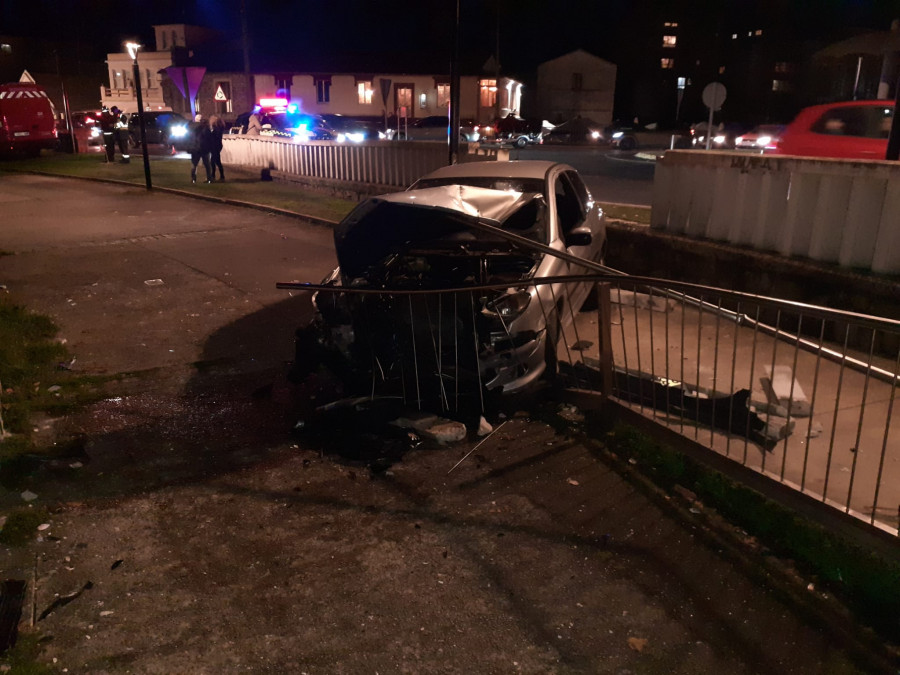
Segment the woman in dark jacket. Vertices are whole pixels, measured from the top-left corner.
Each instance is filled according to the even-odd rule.
[[[209,125],[211,136],[211,147],[210,158],[211,174],[212,180],[215,180],[217,167],[220,181],[224,181],[224,171],[221,159],[221,152],[223,148],[223,136],[225,129],[224,121],[219,116],[210,116]]]

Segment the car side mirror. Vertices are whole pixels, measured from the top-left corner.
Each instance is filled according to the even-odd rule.
[[[592,236],[590,232],[576,232],[578,231],[569,233],[566,237],[566,247],[581,246],[589,246],[592,242]]]

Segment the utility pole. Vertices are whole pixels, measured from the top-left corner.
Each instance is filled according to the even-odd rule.
[[[460,103],[459,43],[460,4],[459,0],[455,0],[455,18],[453,26],[451,67],[450,74],[450,95],[449,128],[449,154],[448,163],[452,165],[458,162],[459,149]]]

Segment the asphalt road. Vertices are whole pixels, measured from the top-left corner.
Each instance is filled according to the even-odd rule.
[[[541,159],[561,162],[573,166],[581,173],[593,196],[600,201],[606,202],[647,206],[651,204],[652,187],[655,164],[652,160],[640,158],[635,152],[622,152],[605,148],[543,145],[510,150],[510,159]],[[648,150],[645,154],[652,155],[652,151]]]
[[[700,506],[636,490],[575,434],[557,432],[524,412],[513,416],[452,475],[448,470],[480,441],[475,438],[450,447],[421,446],[380,475],[340,459],[341,451],[375,442],[352,414],[324,432],[339,447],[334,453],[290,436],[288,422],[299,399],[317,394],[314,387],[288,393],[282,376],[296,326],[309,316],[309,300],[274,289],[275,281],[319,279],[333,264],[331,232],[294,219],[135,188],[33,176],[2,176],[1,185],[0,280],[14,299],[55,318],[82,374],[131,373],[107,399],[65,420],[41,422],[40,433],[48,438],[75,430],[86,434],[84,467],[44,475],[34,507],[50,508],[48,535],[25,550],[0,550],[0,564],[9,578],[31,578],[34,561],[39,560],[38,610],[91,579],[93,589],[40,622],[38,632],[53,635],[42,656],[71,672],[483,673],[863,673],[834,636],[811,624],[741,571],[740,559],[709,545],[711,531]],[[0,494],[2,510],[23,504],[17,494]]]

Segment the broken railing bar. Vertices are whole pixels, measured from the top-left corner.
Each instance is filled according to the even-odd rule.
[[[505,289],[516,286],[539,285],[563,283],[610,282],[632,286],[654,287],[657,291],[676,290],[680,292],[693,291],[698,295],[727,298],[750,304],[756,304],[778,309],[791,309],[799,313],[829,320],[851,321],[859,326],[900,333],[900,320],[890,319],[781,299],[701,285],[649,277],[630,276],[622,273],[599,273],[591,275],[573,275],[524,280],[520,282],[477,285],[449,288],[421,289],[379,288],[355,288],[299,282],[277,282],[275,288],[291,290],[358,293],[363,294],[423,294]],[[603,267],[595,263],[566,254],[557,256],[590,266]],[[733,311],[722,309],[725,315],[737,316]],[[686,295],[684,299],[689,302],[696,299]],[[712,311],[716,306],[706,303]]]
[[[900,334],[900,321],[780,299],[682,282],[669,281],[647,277],[634,277],[619,274],[583,275],[526,280],[513,286],[541,285],[559,283],[577,283],[587,281],[604,281],[625,282],[633,288],[644,287],[653,287],[669,298],[672,289],[683,291],[680,299],[682,303],[697,306],[712,312],[716,312],[716,306],[700,301],[684,293],[684,289],[698,291],[700,295],[714,295],[782,310],[789,309],[821,319],[850,322],[856,325]],[[275,287],[280,289],[322,292],[365,294],[424,294],[462,292],[473,292],[479,290],[503,290],[512,287],[509,283],[493,284],[453,288],[432,289],[350,288],[339,286],[294,282],[278,282]],[[892,381],[896,374],[878,367],[868,364],[830,349],[822,349],[823,356],[834,362],[840,362],[859,372],[869,372],[881,381]],[[739,324],[749,324],[775,338],[792,342],[797,338],[751,318],[745,314],[741,315],[726,309],[721,309],[722,315]],[[569,259],[589,267],[602,265],[550,249],[558,257]],[[812,341],[801,339],[800,344],[803,349],[817,353],[820,347]]]

